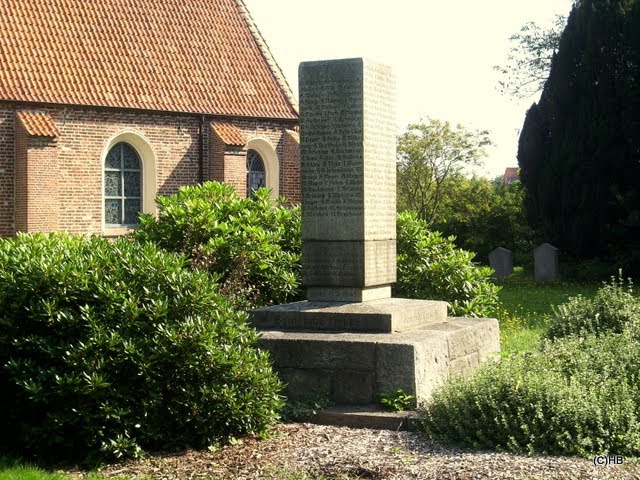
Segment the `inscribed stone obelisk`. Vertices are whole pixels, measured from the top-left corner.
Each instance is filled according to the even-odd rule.
[[[447,318],[447,302],[432,300],[391,298],[391,285],[396,279],[395,131],[393,81],[390,68],[359,59],[301,63],[300,70],[302,233],[303,284],[307,287],[307,300],[257,309],[250,312],[252,324],[260,330],[259,347],[269,351],[275,369],[287,385],[286,393],[290,398],[307,399],[320,395],[342,404],[372,404],[380,394],[402,389],[422,403],[451,375],[477,366],[499,349],[498,325],[496,319]]]
[[[343,301],[358,302],[391,297],[391,285],[396,279],[396,209],[394,85],[391,68],[358,59],[349,59],[329,62],[307,62],[300,65],[302,236],[303,283],[306,287],[309,301]]]

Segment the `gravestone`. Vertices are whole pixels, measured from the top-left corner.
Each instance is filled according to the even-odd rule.
[[[548,243],[544,243],[534,249],[534,277],[536,281],[553,281],[558,279],[559,273],[558,249]]]
[[[391,298],[391,285],[396,279],[395,135],[393,75],[388,67],[358,59],[301,63],[300,69],[300,95],[303,283],[309,300],[258,309],[251,312],[251,323],[260,330],[259,347],[269,351],[276,370],[287,385],[286,395],[294,399],[306,399],[320,395],[342,404],[374,404],[379,394],[402,389],[422,403],[451,375],[477,366],[499,349],[498,325],[496,319],[447,318],[447,303],[440,301]]]
[[[502,247],[498,247],[489,253],[489,258],[490,266],[494,271],[493,277],[501,277],[511,275],[513,272],[513,256],[511,251]]]

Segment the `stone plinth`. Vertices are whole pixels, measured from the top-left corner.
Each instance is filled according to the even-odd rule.
[[[258,329],[356,332],[383,333],[402,332],[431,324],[445,321],[447,317],[447,303],[439,301],[389,298],[385,299],[356,303],[320,302],[305,301],[257,309],[252,312],[251,323]]]
[[[308,299],[312,301],[363,301],[370,299],[390,297],[390,285],[396,281],[395,241],[396,237],[396,210],[394,84],[390,68],[360,59],[347,59],[334,61],[304,62],[300,67],[301,188],[302,198],[302,249],[303,283],[308,289]]]
[[[427,401],[435,389],[443,384],[449,377],[476,367],[499,352],[498,321],[493,319],[450,318],[445,321],[395,334],[356,333],[334,333],[263,331],[258,346],[270,352],[275,369],[287,385],[285,393],[289,398],[305,400],[319,396],[328,398],[337,404],[376,404],[378,395],[401,389],[406,393],[415,396],[419,405]]]

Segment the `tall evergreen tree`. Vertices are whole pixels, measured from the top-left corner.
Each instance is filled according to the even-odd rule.
[[[581,258],[617,256],[629,264],[631,252],[640,260],[640,106],[640,0],[582,0],[575,5],[570,15],[538,104],[534,103],[527,113],[519,141],[518,158],[526,191],[526,206],[531,223],[560,248]]]

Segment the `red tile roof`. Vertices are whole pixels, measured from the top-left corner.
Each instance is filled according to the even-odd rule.
[[[234,126],[232,124],[220,122],[212,122],[211,126],[214,131],[226,145],[235,146],[243,146],[246,144],[246,140],[240,131]]]
[[[16,112],[18,118],[30,136],[41,136],[54,138],[59,136],[60,134],[51,116],[42,112],[20,110]]]
[[[0,0],[0,100],[113,107],[204,114],[293,119],[297,119],[297,107],[293,96],[279,68],[241,0]]]
[[[519,178],[519,168],[517,167],[507,167],[504,174],[502,179],[503,183],[507,184],[511,183]]]

